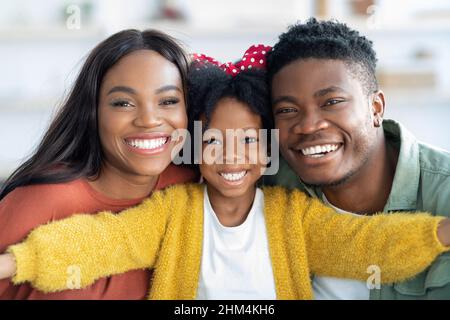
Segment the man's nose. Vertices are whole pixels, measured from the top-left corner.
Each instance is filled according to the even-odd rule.
[[[312,134],[324,129],[328,128],[328,122],[319,112],[315,111],[307,111],[299,114],[297,118],[298,118],[296,123],[294,127],[294,132],[298,134]]]

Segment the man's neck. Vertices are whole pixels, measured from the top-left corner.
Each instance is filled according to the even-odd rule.
[[[378,143],[378,147],[359,172],[358,172],[347,181],[341,185],[323,188],[323,192],[330,203],[343,210],[360,214],[372,214],[383,211],[390,194],[395,174],[398,157],[398,151],[386,141],[383,134]]]

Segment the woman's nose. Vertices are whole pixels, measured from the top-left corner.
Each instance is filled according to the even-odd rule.
[[[162,122],[159,114],[155,107],[151,105],[147,105],[139,109],[136,117],[134,122],[136,126],[150,128],[160,126]]]

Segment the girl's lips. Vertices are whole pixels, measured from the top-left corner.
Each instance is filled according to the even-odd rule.
[[[220,172],[219,174],[226,185],[235,186],[241,185],[244,181],[247,175],[248,171],[246,170],[242,170],[240,171],[224,172]]]

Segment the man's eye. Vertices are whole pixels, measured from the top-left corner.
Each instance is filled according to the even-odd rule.
[[[296,109],[295,108],[291,108],[287,107],[288,108],[283,108],[277,109],[275,113],[278,114],[284,114],[289,113],[296,112]]]
[[[337,104],[341,102],[343,102],[343,100],[339,99],[331,99],[327,101],[326,102],[324,105],[325,106],[329,106]]]
[[[253,143],[258,142],[258,139],[254,137],[245,137],[243,140],[244,143],[249,144]]]
[[[205,143],[209,145],[215,144],[217,145],[222,143],[220,141],[215,139],[216,138],[211,138],[207,140],[202,141]]]
[[[114,107],[130,107],[134,106],[128,101],[124,100],[117,100],[119,101],[114,101],[110,104]]]

